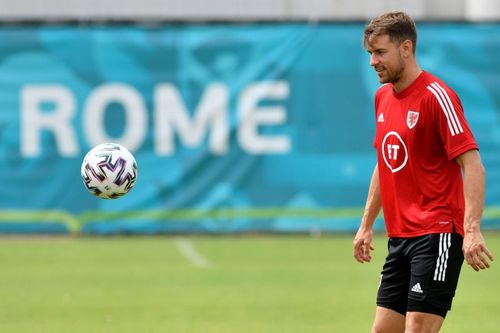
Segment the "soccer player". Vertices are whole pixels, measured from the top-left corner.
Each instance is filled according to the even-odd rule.
[[[397,333],[438,332],[452,303],[464,257],[467,263],[476,271],[489,268],[493,257],[486,245],[480,230],[480,223],[484,203],[485,173],[475,140],[465,118],[461,103],[457,94],[438,78],[420,68],[415,57],[417,35],[415,23],[405,12],[390,12],[375,18],[365,27],[363,45],[370,55],[370,64],[375,70],[382,85],[375,94],[376,130],[374,145],[377,150],[377,163],[372,176],[363,217],[353,243],[353,255],[360,264],[371,260],[373,223],[382,207],[388,238],[388,253],[382,272],[377,297],[377,306],[372,332]]]

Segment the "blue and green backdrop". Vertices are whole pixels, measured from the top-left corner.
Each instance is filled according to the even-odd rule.
[[[363,24],[353,23],[268,23],[254,24],[62,25],[0,26],[0,233],[62,233],[77,232],[89,234],[144,233],[322,232],[354,231],[358,223],[375,160],[372,139],[374,134],[373,95],[379,85],[361,43]],[[500,227],[500,133],[500,24],[419,24],[418,59],[423,68],[441,77],[461,96],[467,117],[478,141],[487,173],[485,228]],[[139,178],[135,188],[124,198],[109,201],[96,198],[87,193],[80,178],[80,164],[85,153],[96,144],[108,141],[122,143],[135,154],[139,167]],[[379,230],[384,230],[381,218],[376,225]]]

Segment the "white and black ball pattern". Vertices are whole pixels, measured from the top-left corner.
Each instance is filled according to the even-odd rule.
[[[97,146],[92,149],[86,154],[81,167],[81,176],[86,187],[90,193],[98,197],[108,199],[116,199],[128,193],[134,186],[138,175],[137,164],[133,155],[124,147],[115,143],[105,143]]]

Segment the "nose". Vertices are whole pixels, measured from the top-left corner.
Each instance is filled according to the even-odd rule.
[[[377,56],[373,53],[370,56],[370,66],[376,66],[379,62],[379,60]]]

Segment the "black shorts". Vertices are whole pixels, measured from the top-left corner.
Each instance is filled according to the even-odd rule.
[[[420,312],[436,314],[444,318],[450,309],[457,285],[462,264],[464,259],[462,249],[463,237],[455,233],[443,233],[441,234],[432,234],[411,238],[390,238],[388,242],[388,255],[381,274],[381,278],[377,296],[377,305],[382,307],[391,309],[404,315],[408,312]]]

